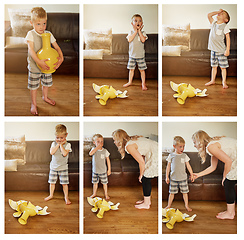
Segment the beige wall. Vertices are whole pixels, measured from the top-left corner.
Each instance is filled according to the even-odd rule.
[[[168,148],[173,147],[173,140],[174,136],[178,135],[183,137],[184,138],[186,143],[185,147],[185,151],[192,151],[197,152],[196,148],[194,148],[192,139],[191,138],[193,133],[199,130],[203,130],[208,133],[211,137],[216,136],[222,136],[231,137],[237,139],[237,126],[236,122],[164,122],[162,126],[162,144],[163,148]]]
[[[17,9],[31,9],[34,7],[42,7],[48,12],[73,12],[78,13],[79,11],[79,5],[77,4],[5,4],[5,18],[6,22],[8,19],[9,21],[8,8]]]
[[[204,29],[209,28],[209,22],[207,18],[207,13],[221,9],[225,10],[229,13],[231,20],[228,24],[230,29],[231,28],[237,28],[237,4],[163,4],[162,7],[162,23],[165,24],[186,24],[190,23],[192,29]]]
[[[112,5],[103,4],[100,5],[94,4],[91,5],[84,5],[83,9],[84,15],[84,29],[97,29],[112,28],[113,33],[128,33],[132,29],[131,22],[131,17],[137,13],[141,15],[143,19],[144,25],[144,29],[146,33],[158,33],[158,5],[154,5],[146,4],[142,5],[138,4],[129,4],[131,5],[123,4],[110,4]]]
[[[26,137],[26,141],[34,141],[51,140],[55,140],[55,126],[60,123],[65,125],[67,127],[68,135],[67,140],[79,140],[79,123],[75,122],[6,122],[5,125],[5,137],[9,137],[12,136],[17,137],[23,135],[27,136]]]

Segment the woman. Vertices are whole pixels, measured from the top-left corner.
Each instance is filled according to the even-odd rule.
[[[123,129],[118,129],[112,133],[113,138],[114,142],[118,149],[121,155],[122,159],[125,157],[125,152],[131,155],[139,164],[140,173],[139,178],[139,182],[142,183],[144,198],[142,201],[137,201],[135,207],[139,209],[149,209],[151,204],[151,181],[153,178],[158,176],[158,146],[157,142],[145,138],[141,136],[129,136]]]
[[[194,173],[194,180],[200,177],[211,173],[217,168],[218,160],[222,161],[224,164],[224,170],[223,174],[222,185],[224,186],[227,206],[227,210],[218,214],[216,217],[220,219],[234,219],[235,215],[235,204],[236,198],[235,185],[237,182],[237,143],[236,139],[228,138],[223,136],[221,137],[214,137],[212,138],[205,132],[201,130],[193,134],[192,138],[195,146],[198,150],[203,164],[206,158],[206,152],[211,156],[211,165],[204,170],[198,173]]]

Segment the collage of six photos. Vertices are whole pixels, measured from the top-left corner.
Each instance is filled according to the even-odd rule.
[[[132,234],[153,234],[157,237],[163,234],[233,234],[237,234],[237,134],[240,129],[237,114],[237,9],[241,4],[233,3],[186,4],[157,2],[141,4],[111,3],[96,4],[83,2],[68,4],[4,4],[4,113],[3,123],[4,141],[4,197],[2,201],[4,206],[3,233],[6,237],[16,234],[85,234]]]

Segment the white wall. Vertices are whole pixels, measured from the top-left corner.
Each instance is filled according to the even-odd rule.
[[[68,135],[67,140],[79,140],[79,123],[75,122],[6,122],[5,125],[5,137],[9,137],[12,136],[17,137],[23,135],[27,136],[26,137],[26,141],[31,141],[54,140],[55,138],[55,126],[58,124],[63,124],[67,127]]]
[[[163,4],[162,9],[162,23],[165,24],[186,24],[190,23],[192,29],[208,29],[209,27],[209,22],[207,18],[207,13],[222,9],[226,10],[229,13],[230,17],[230,21],[228,24],[229,28],[237,28],[237,4]]]
[[[103,135],[103,137],[112,137],[112,132],[118,129],[122,129],[126,131],[129,135],[141,135],[145,137],[149,137],[151,134],[156,135],[158,135],[158,124],[154,122],[102,122],[85,122],[83,132],[84,130],[84,138],[91,138],[94,134],[99,133]]]
[[[79,5],[77,4],[6,4],[5,7],[5,21],[9,21],[8,8],[17,9],[31,9],[34,7],[43,7],[46,11],[47,12],[68,12],[79,13]]]
[[[237,126],[236,122],[164,122],[162,126],[162,147],[165,148],[169,148],[173,147],[173,140],[174,136],[178,135],[183,137],[184,138],[186,143],[185,147],[185,151],[190,151],[197,152],[196,148],[194,148],[192,140],[192,134],[199,130],[203,130],[208,133],[210,137],[217,136],[222,136],[231,137],[237,139]]]
[[[97,29],[112,28],[112,33],[128,33],[132,29],[131,22],[131,17],[137,13],[141,15],[143,19],[144,25],[144,29],[146,33],[158,33],[158,6],[156,5],[146,4],[142,5],[138,4],[111,4],[113,5],[101,4],[102,5],[96,4],[84,5],[83,9],[84,15],[84,29]]]

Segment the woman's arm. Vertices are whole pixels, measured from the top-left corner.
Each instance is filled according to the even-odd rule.
[[[137,149],[137,145],[134,143],[135,144],[128,145],[126,148],[126,149],[129,153],[139,164],[140,174],[139,179],[139,181],[140,183],[143,176],[145,169],[145,162],[143,156],[139,153]]]

